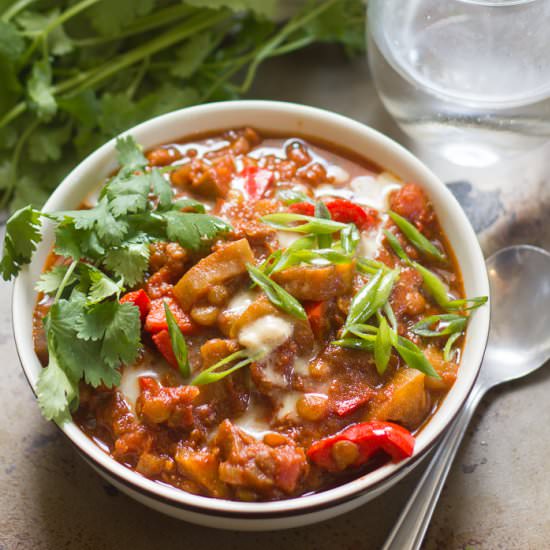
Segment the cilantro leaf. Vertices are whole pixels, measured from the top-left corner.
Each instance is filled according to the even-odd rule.
[[[133,213],[144,212],[147,208],[148,197],[151,187],[151,176],[148,174],[134,176],[127,179],[121,179],[115,178],[109,186],[106,194],[109,199],[109,208],[112,214],[117,218],[129,213]]]
[[[27,87],[28,94],[31,101],[36,110],[38,118],[45,121],[50,120],[56,112],[57,108],[57,104],[52,89],[52,72],[50,64],[47,60],[41,60],[36,62],[33,66]]]
[[[4,21],[0,21],[0,55],[4,56],[11,61],[15,61],[23,52],[25,44],[23,39],[12,24]]]
[[[188,78],[196,72],[210,53],[213,47],[217,44],[213,39],[212,33],[201,33],[190,38],[183,46],[179,48],[176,54],[176,58],[170,68],[170,73],[174,76],[181,78]]]
[[[40,292],[51,295],[55,294],[62,282],[66,274],[69,267],[68,265],[56,265],[51,269],[41,274],[39,281],[35,284],[35,289]],[[73,273],[66,282],[67,287],[73,284],[77,280],[77,276]]]
[[[105,267],[123,279],[126,285],[133,286],[139,282],[141,282],[148,267],[150,252],[148,243],[130,243],[124,246],[109,249],[105,256],[104,263]]]
[[[163,176],[158,169],[151,170],[151,180],[152,190],[154,194],[158,199],[158,209],[163,210],[170,208],[172,199],[172,188],[169,182]]]
[[[122,304],[116,301],[102,303],[91,307],[77,322],[77,333],[79,338],[84,340],[101,341],[101,354],[106,364],[112,367],[117,367],[121,363],[130,363],[134,361],[137,355],[141,329],[139,309],[134,304],[126,303]]]
[[[142,149],[137,143],[132,136],[127,136],[122,138],[118,138],[116,142],[116,146],[118,162],[121,166],[121,170],[120,175],[127,175],[137,170],[141,170],[146,166],[148,161],[143,154]]]
[[[220,233],[225,233],[231,230],[231,225],[221,219],[211,215],[195,213],[188,213],[176,211],[171,211],[163,214],[167,224],[167,235],[169,239],[176,241],[184,247],[194,250],[198,250],[205,242],[213,239]]]
[[[100,2],[91,7],[87,12],[92,26],[104,36],[115,35],[139,16],[148,15],[153,9],[155,4],[155,0],[116,0],[116,2]]]
[[[34,209],[30,206],[26,206],[13,214],[6,223],[6,230],[2,260],[0,262],[0,273],[5,280],[8,280],[19,273],[22,266],[29,263],[37,245],[41,240],[40,228],[41,228],[40,212]]]
[[[205,8],[218,9],[225,8],[229,8],[234,11],[246,11],[250,10],[260,15],[270,18],[276,17],[277,9],[277,0],[203,0],[186,0],[187,4]]]
[[[37,398],[43,415],[46,419],[62,421],[67,415],[70,404],[75,400],[78,390],[77,384],[71,381],[59,364],[57,360],[57,356],[54,346],[48,346],[49,352],[49,362],[48,366],[42,369],[39,374],[37,384]]]
[[[99,270],[90,266],[88,269],[88,275],[91,282],[88,295],[88,304],[94,304],[100,302],[114,295],[120,293],[122,289],[121,286]]]

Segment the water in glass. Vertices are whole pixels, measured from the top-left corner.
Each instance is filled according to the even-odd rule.
[[[373,77],[383,102],[404,130],[414,138],[437,149],[443,156],[458,164],[474,166],[488,165],[502,158],[535,148],[550,139],[550,0],[369,0],[368,9],[369,60]]]

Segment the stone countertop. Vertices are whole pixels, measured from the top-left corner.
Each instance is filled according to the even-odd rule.
[[[0,387],[3,414],[0,423],[0,550],[124,549],[143,550],[148,548],[234,550],[373,549],[379,549],[421,473],[422,466],[381,497],[348,514],[317,525],[285,531],[260,533],[223,532],[191,525],[154,512],[119,493],[88,467],[52,425],[43,420],[18,363],[11,331],[10,286],[2,282],[0,289],[0,348],[4,381]],[[550,438],[540,436],[535,424],[550,417],[550,369],[543,369],[526,379],[493,392],[485,398],[460,450],[438,506],[424,545],[425,550],[483,549],[536,550],[550,548],[550,480],[547,457],[550,452]],[[531,243],[550,249],[550,147],[488,169],[464,170],[451,166],[412,146],[384,111],[377,98],[364,61],[350,62],[333,50],[323,48],[268,63],[261,71],[251,97],[297,101],[337,111],[378,128],[412,149],[446,181],[464,207],[476,230],[486,254],[511,243]]]

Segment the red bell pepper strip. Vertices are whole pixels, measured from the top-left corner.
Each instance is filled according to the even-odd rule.
[[[120,298],[120,303],[132,303],[138,307],[140,312],[140,317],[142,322],[144,321],[151,308],[151,301],[146,293],[143,289],[140,289],[135,291],[129,292],[124,295]]]
[[[162,330],[151,336],[158,350],[163,356],[173,369],[179,370],[178,362],[174,353],[170,337],[168,330]]]
[[[272,171],[254,166],[246,166],[239,176],[244,177],[244,189],[249,198],[256,200],[260,199],[262,197],[273,180],[273,173]]]
[[[150,310],[146,318],[144,327],[146,331],[154,334],[168,329],[164,306],[164,302],[166,302],[172,313],[182,333],[187,334],[191,334],[196,331],[196,326],[185,311],[181,307],[173,297],[164,297],[152,300]]]
[[[313,443],[307,452],[308,458],[319,466],[331,472],[341,471],[332,453],[335,444],[342,441],[347,441],[357,445],[358,451],[357,459],[348,466],[357,467],[367,462],[377,451],[383,451],[391,457],[393,462],[398,462],[412,455],[415,442],[414,436],[406,429],[394,423],[379,421],[370,421],[353,425],[332,436],[326,437]]]
[[[329,328],[329,320],[326,315],[327,305],[326,301],[311,301],[303,304],[311,328],[315,336],[319,338],[323,338]]]
[[[377,216],[376,211],[369,209],[366,210],[360,206],[346,199],[336,199],[325,203],[333,220],[342,223],[353,223],[361,230],[367,229],[373,226],[377,223]],[[314,216],[314,205],[306,202],[298,202],[290,205],[288,208],[290,212],[311,216]]]
[[[307,202],[297,202],[289,205],[288,210],[293,213],[310,216],[314,216],[315,207],[314,204]]]

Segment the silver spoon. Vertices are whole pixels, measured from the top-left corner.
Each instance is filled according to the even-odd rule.
[[[492,388],[500,384],[526,376],[545,364],[550,358],[550,253],[532,246],[521,245],[502,249],[491,256],[487,261],[491,292],[491,325],[487,349],[478,379],[469,397],[449,430],[442,440],[429,465],[391,532],[382,550],[418,550],[421,545],[443,486],[468,425],[482,397]]]

